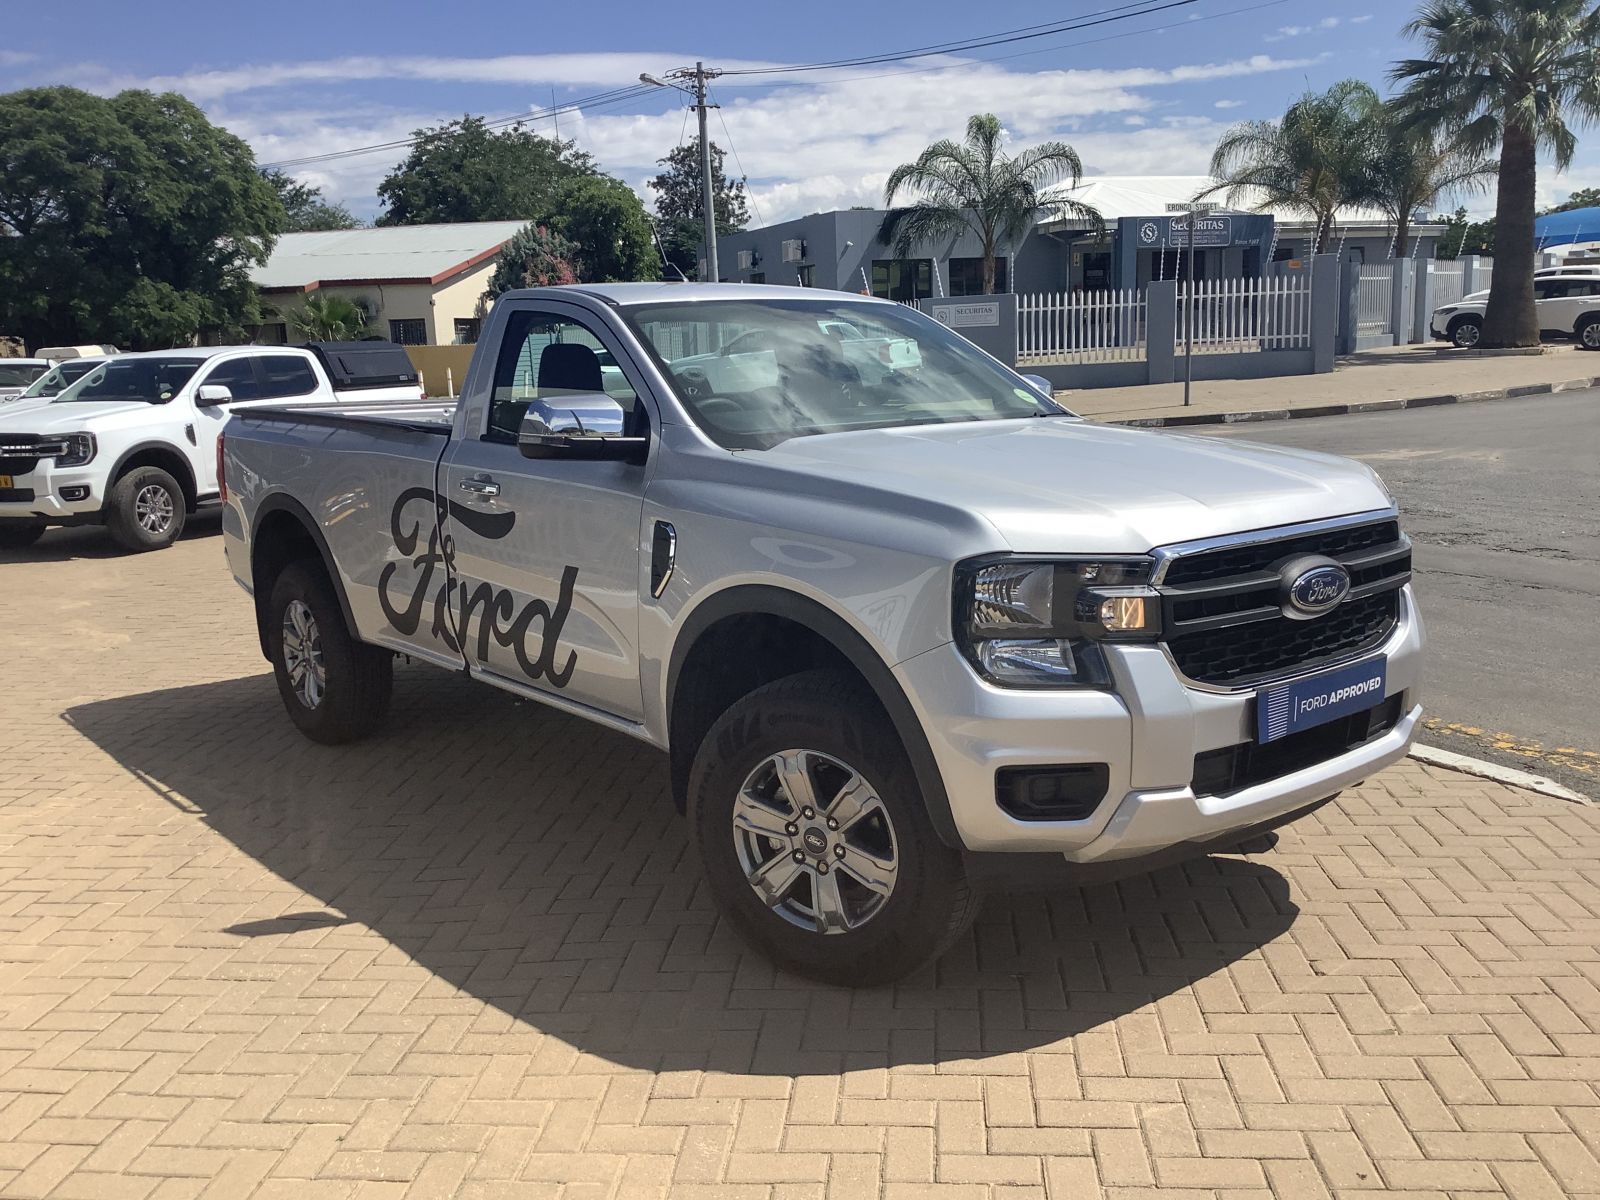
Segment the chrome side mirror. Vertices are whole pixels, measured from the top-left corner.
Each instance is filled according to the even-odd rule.
[[[529,458],[559,458],[644,463],[648,447],[648,438],[624,436],[626,415],[621,405],[606,393],[576,393],[568,396],[540,397],[530,403],[519,426],[518,445],[523,456]]]

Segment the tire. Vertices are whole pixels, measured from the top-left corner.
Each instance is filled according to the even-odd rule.
[[[1482,320],[1475,316],[1457,317],[1448,327],[1448,335],[1453,345],[1459,348],[1469,349],[1475,347],[1481,338]]]
[[[46,526],[43,522],[20,520],[0,521],[0,550],[24,550],[35,544],[45,532]]]
[[[292,722],[311,740],[330,745],[356,741],[375,731],[386,715],[392,692],[392,654],[356,640],[346,625],[337,597],[320,563],[301,561],[288,565],[277,578],[270,595],[266,617],[268,650],[281,699]]]
[[[110,490],[106,507],[106,523],[111,536],[121,547],[132,552],[143,552],[167,548],[181,536],[187,516],[187,501],[182,488],[168,472],[156,467],[135,467],[118,479]]]
[[[1600,350],[1600,316],[1590,315],[1580,320],[1574,332],[1575,339],[1580,348],[1587,350]]]
[[[844,986],[870,986],[898,979],[941,954],[970,927],[982,899],[969,884],[960,854],[939,842],[911,767],[891,722],[857,680],[839,672],[818,670],[779,679],[740,699],[714,723],[696,752],[688,786],[688,816],[713,897],[730,922],[744,938],[781,966],[800,975]],[[784,777],[805,780],[815,800],[808,805],[790,801],[801,788],[783,783]],[[759,876],[774,896],[770,904],[756,889]],[[830,804],[842,823],[829,829]]]

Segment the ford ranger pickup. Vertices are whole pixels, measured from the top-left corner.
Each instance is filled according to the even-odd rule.
[[[944,326],[906,306],[826,291],[748,285],[619,284],[510,291],[495,302],[457,403],[275,405],[234,412],[219,448],[225,553],[234,576],[254,598],[257,632],[289,718],[311,739],[335,744],[375,732],[390,698],[397,655],[454,670],[665,750],[667,784],[726,919],[785,968],[854,986],[897,978],[937,955],[965,930],[988,886],[1099,880],[1241,843],[1311,810],[1405,754],[1418,722],[1423,630],[1412,594],[1409,544],[1385,485],[1363,464],[1309,452],[1090,424]],[[894,347],[865,365],[847,343]]]

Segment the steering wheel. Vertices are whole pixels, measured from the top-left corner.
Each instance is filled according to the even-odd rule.
[[[712,393],[712,388],[706,372],[699,368],[690,367],[674,372],[685,398],[697,400],[709,397]]]

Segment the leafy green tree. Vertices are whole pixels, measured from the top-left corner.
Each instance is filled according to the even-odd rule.
[[[573,263],[578,248],[561,234],[545,225],[531,223],[505,243],[497,257],[494,271],[484,297],[485,302],[490,301],[509,290],[528,287],[553,286],[576,283],[578,279]]]
[[[1453,259],[1467,255],[1493,255],[1495,247],[1495,228],[1492,220],[1475,222],[1469,221],[1467,210],[1459,206],[1452,214],[1434,214],[1432,223],[1446,225],[1446,230],[1437,243],[1435,257],[1442,259]]]
[[[1600,188],[1581,188],[1570,193],[1565,201],[1542,210],[1542,215],[1583,208],[1600,206]]]
[[[1363,133],[1359,141],[1368,148],[1368,155],[1360,165],[1354,199],[1383,211],[1396,229],[1392,257],[1405,259],[1409,245],[1409,226],[1415,212],[1449,194],[1483,191],[1495,175],[1494,163],[1465,146],[1457,138],[1407,123],[1393,105],[1373,99],[1362,113]]]
[[[183,96],[129,90],[109,99],[68,87],[46,87],[0,94],[0,326],[33,344],[109,342],[140,349],[186,344],[201,330],[235,334],[259,319],[258,293],[248,274],[269,252],[282,214],[271,185],[258,173],[248,146],[211,122]]]
[[[344,206],[324,199],[320,189],[300,182],[279,169],[266,169],[262,173],[274,190],[285,211],[281,232],[300,232],[357,229],[363,224]]]
[[[371,331],[371,319],[365,298],[354,299],[318,291],[307,295],[302,304],[284,312],[285,322],[297,337],[310,341],[338,341],[359,340]]]
[[[1358,200],[1365,185],[1364,170],[1374,152],[1371,114],[1380,101],[1371,86],[1353,78],[1335,84],[1323,93],[1305,92],[1277,121],[1256,120],[1239,123],[1225,132],[1213,152],[1209,171],[1218,183],[1204,194],[1222,193],[1230,204],[1283,209],[1305,216],[1316,223],[1315,247],[1321,249],[1329,243],[1339,208]]]
[[[1002,150],[1003,130],[998,118],[989,113],[970,116],[963,143],[945,139],[928,146],[915,161],[895,167],[885,186],[885,204],[893,206],[898,195],[909,194],[914,202],[886,213],[877,237],[907,256],[918,243],[973,232],[981,244],[983,295],[995,292],[996,256],[1000,242],[1018,242],[1039,220],[1053,216],[1070,216],[1100,224],[1101,216],[1093,207],[1065,196],[1046,197],[1045,189],[1064,180],[1074,187],[1082,175],[1081,161],[1071,145],[1049,140],[1012,157]]]
[[[1425,56],[1395,63],[1391,77],[1407,85],[1398,100],[1408,119],[1420,127],[1458,131],[1462,146],[1476,153],[1500,152],[1495,218],[1497,251],[1480,346],[1536,346],[1540,340],[1533,288],[1536,157],[1541,149],[1549,153],[1559,171],[1570,165],[1578,141],[1571,126],[1600,118],[1600,13],[1591,0],[1427,0],[1405,32],[1421,41]]]
[[[703,239],[703,228],[700,161],[697,143],[678,145],[657,163],[664,169],[647,183],[655,195],[656,226],[667,261],[687,277],[697,273],[699,247]],[[728,234],[744,229],[750,220],[746,183],[743,179],[730,180],[724,171],[725,152],[713,142],[709,148],[712,167],[713,209],[719,234]]]
[[[573,261],[582,282],[601,282],[655,280],[660,278],[659,258],[646,212],[636,193],[624,183],[607,175],[576,177],[561,186],[551,224],[575,245]]]
[[[386,208],[376,224],[387,225],[534,219],[551,211],[559,186],[571,177],[596,173],[592,157],[569,141],[546,138],[517,124],[505,129],[491,129],[481,117],[464,116],[461,120],[419,131],[407,157],[382,180],[377,191]]]

